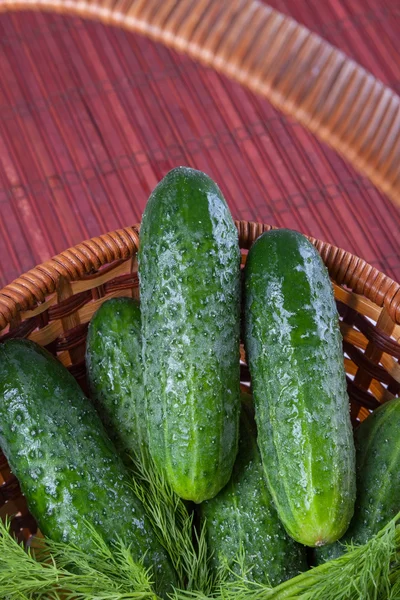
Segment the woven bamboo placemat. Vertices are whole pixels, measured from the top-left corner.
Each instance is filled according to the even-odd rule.
[[[0,15],[0,285],[7,283],[39,262],[86,238],[139,221],[148,195],[159,179],[172,167],[183,163],[205,171],[220,184],[235,218],[291,227],[349,250],[400,281],[400,211],[365,179],[299,125],[278,113],[265,101],[218,74],[141,37],[95,23],[57,15],[24,12]],[[395,90],[400,93],[400,6],[394,0],[273,0],[270,4],[309,27],[345,52]]]

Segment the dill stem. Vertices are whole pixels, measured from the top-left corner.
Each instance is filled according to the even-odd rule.
[[[273,590],[272,594],[268,596],[268,600],[289,600],[293,598],[298,598],[300,593],[308,590],[315,583],[319,581],[323,572],[329,570],[329,563],[324,563],[324,564],[314,568],[282,583]]]

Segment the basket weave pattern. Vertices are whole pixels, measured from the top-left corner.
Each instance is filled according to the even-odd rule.
[[[139,283],[137,271],[137,251],[139,243],[139,226],[134,226],[107,234],[79,244],[23,275],[0,292],[0,342],[10,338],[26,337],[45,347],[61,361],[85,389],[85,348],[88,323],[96,310],[108,297],[127,296],[139,299]],[[310,238],[319,251],[330,272],[341,322],[345,366],[353,421],[361,420],[382,403],[400,394],[400,285],[360,259],[329,244]],[[13,531],[22,539],[28,539],[37,530],[35,522],[29,513],[16,479],[11,473],[4,456],[0,452],[0,517],[11,516]],[[236,220],[244,264],[247,251],[256,238],[271,226]],[[241,381],[246,384],[251,380],[245,363],[241,371]],[[245,350],[241,346],[241,359],[246,362]]]

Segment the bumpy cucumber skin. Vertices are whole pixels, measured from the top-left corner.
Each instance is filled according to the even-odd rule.
[[[198,503],[216,495],[229,479],[237,451],[239,408],[240,253],[237,232],[228,208],[217,185],[202,172],[182,167],[169,172],[155,189],[149,199],[143,217],[140,234],[139,262],[145,391],[150,451],[155,463],[180,497]]]
[[[233,572],[229,579],[235,580],[234,573],[241,574],[237,560],[240,547],[242,554],[246,578],[253,582],[275,585],[307,569],[305,548],[289,537],[279,519],[265,480],[261,458],[257,444],[257,434],[253,413],[243,405],[240,422],[240,437],[238,454],[230,481],[218,495],[200,505],[202,519],[206,519],[206,527],[208,547],[212,553],[211,560],[212,567],[216,572],[220,566],[227,563]]]
[[[127,455],[140,457],[145,444],[144,409],[144,394],[142,352],[141,320],[139,303],[133,299],[124,297],[110,299],[102,304],[93,317],[89,325],[86,352],[87,376],[93,401],[107,431],[119,451]]]
[[[44,534],[56,541],[69,541],[90,553],[93,544],[84,524],[84,519],[92,524],[109,544],[118,537],[131,545],[134,560],[140,560],[146,552],[145,565],[154,568],[156,586],[160,593],[165,593],[176,580],[165,552],[157,540],[140,502],[130,489],[129,477],[94,408],[69,372],[44,349],[27,340],[11,340],[0,346],[0,444],[13,472],[18,479],[31,511]]]
[[[400,446],[399,442],[400,422],[400,399],[394,399],[376,410],[364,421],[360,424],[355,433],[357,477],[357,493],[354,516],[347,531],[340,541],[315,551],[318,564],[342,555],[345,550],[345,543],[363,544],[367,543],[371,537],[379,532],[400,510]]]
[[[353,514],[355,495],[355,453],[350,418],[338,317],[328,273],[317,251],[307,239],[299,233],[288,230],[278,230],[263,234],[250,249],[245,270],[245,334],[247,353],[252,380],[259,444],[267,481],[280,517],[287,531],[296,541],[309,546],[319,546],[330,543],[340,538],[346,530]]]

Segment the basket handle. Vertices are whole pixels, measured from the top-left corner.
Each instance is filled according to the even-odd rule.
[[[292,19],[283,15],[257,0],[0,0],[0,11],[23,9],[35,9],[60,12],[94,19],[140,33],[188,55],[192,58],[219,71],[265,97],[278,109],[290,115],[342,155],[396,203],[400,204],[400,97],[343,53]]]

